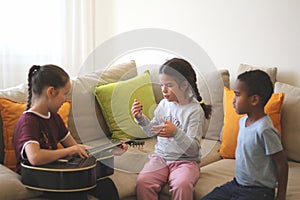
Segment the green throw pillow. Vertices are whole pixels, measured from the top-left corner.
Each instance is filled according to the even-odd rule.
[[[134,121],[133,117],[131,113],[131,107],[133,103],[134,99],[138,99],[143,106],[143,112],[150,120],[153,116],[153,112],[156,106],[150,75],[148,70],[144,72],[144,73],[133,78],[125,81],[121,81],[98,86],[95,89],[95,95],[100,106],[105,119],[108,125],[109,129],[112,134],[112,139],[122,139],[126,138],[128,139],[143,138],[147,137],[141,129]]]

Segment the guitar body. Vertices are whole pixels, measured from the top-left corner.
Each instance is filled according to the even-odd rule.
[[[22,168],[22,182],[26,187],[37,190],[52,192],[76,192],[89,190],[96,187],[96,183],[97,179],[96,170],[97,162],[94,157],[90,157],[86,159],[81,159],[82,161],[78,165],[71,163],[61,162],[57,161],[46,165],[38,166],[34,166],[28,165],[24,163],[21,164]]]
[[[97,180],[98,180],[102,178],[113,174],[114,172],[114,155],[109,152],[103,151],[92,154],[94,155],[92,156],[95,157],[96,161],[96,176]]]
[[[121,144],[123,141],[116,141],[114,142],[105,144],[89,149],[89,153],[90,157],[84,159],[77,156],[70,156],[48,164],[40,166],[33,166],[27,163],[21,163],[22,170],[21,173],[22,176],[21,181],[26,187],[31,189],[49,192],[77,192],[86,191],[96,187],[98,179],[114,174],[114,155],[110,152],[108,150]],[[124,142],[132,146],[139,146],[144,144],[144,141],[133,141],[129,140]]]

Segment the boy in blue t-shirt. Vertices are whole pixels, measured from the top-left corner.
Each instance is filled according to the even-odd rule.
[[[227,200],[231,199],[240,200],[248,200],[275,199],[275,188],[277,187],[276,200],[284,200],[286,197],[286,192],[288,177],[288,168],[287,159],[281,143],[280,137],[278,132],[274,127],[272,122],[268,115],[264,112],[264,107],[270,98],[273,92],[273,85],[268,75],[264,72],[260,70],[256,70],[243,73],[239,75],[234,85],[235,98],[233,100],[233,106],[238,114],[247,114],[247,116],[241,118],[238,126],[240,126],[236,151],[236,169],[235,178],[231,181],[215,189],[200,200]]]

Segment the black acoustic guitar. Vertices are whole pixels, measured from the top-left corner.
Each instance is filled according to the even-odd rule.
[[[78,156],[70,156],[45,165],[37,166],[33,166],[26,162],[21,163],[22,170],[21,172],[22,176],[21,181],[26,187],[31,189],[50,192],[79,192],[89,190],[97,186],[97,180],[110,175],[114,173],[114,155],[108,150],[119,145],[123,142],[132,146],[139,146],[144,145],[144,141],[140,140],[129,140],[125,141],[116,141],[103,145],[92,148],[88,150],[90,157],[86,158],[81,158]]]

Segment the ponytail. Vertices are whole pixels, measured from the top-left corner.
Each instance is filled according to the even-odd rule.
[[[55,65],[49,64],[41,66],[37,65],[33,65],[30,69],[28,75],[28,94],[26,110],[30,109],[32,102],[33,95],[37,96],[41,95],[44,88],[50,86],[54,87],[56,89],[62,87],[64,87],[69,80],[70,79],[68,74],[61,68]]]
[[[28,95],[27,102],[26,111],[30,109],[31,105],[32,97],[32,78],[34,75],[34,74],[38,73],[39,69],[40,71],[40,66],[38,65],[33,65],[30,69],[28,75]]]
[[[191,82],[191,81],[188,80],[192,88],[193,93],[196,98],[198,101],[200,105],[204,111],[205,115],[205,118],[208,119],[211,117],[212,108],[211,105],[206,105],[203,100],[201,96],[200,95],[196,82],[196,81]]]

